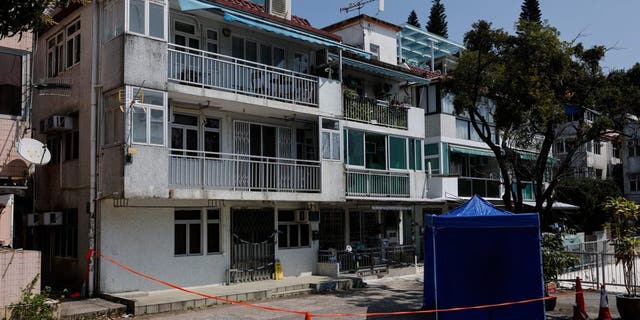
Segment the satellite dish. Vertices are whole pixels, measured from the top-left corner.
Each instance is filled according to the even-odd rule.
[[[17,151],[20,156],[25,160],[30,163],[40,165],[44,165],[48,163],[51,159],[51,154],[44,144],[37,140],[28,138],[22,138],[17,143]]]

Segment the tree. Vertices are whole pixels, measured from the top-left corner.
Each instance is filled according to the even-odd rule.
[[[448,28],[446,20],[445,8],[443,4],[440,3],[440,0],[433,0],[433,4],[431,8],[428,22],[426,26],[427,31],[441,36],[448,39]]]
[[[562,177],[567,175],[576,152],[588,142],[610,133],[619,132],[625,113],[610,112],[616,108],[609,104],[601,104],[600,90],[609,86],[599,64],[606,51],[601,45],[586,49],[580,44],[561,41],[557,30],[545,24],[522,21],[518,24],[516,33],[511,35],[501,29],[493,29],[490,22],[478,21],[465,36],[466,51],[461,54],[457,67],[445,81],[446,91],[454,95],[454,106],[456,113],[467,116],[478,135],[494,153],[505,192],[502,198],[506,207],[517,212],[523,212],[523,191],[526,183],[531,183],[536,204],[534,210],[542,215],[543,226],[553,203],[555,190]],[[557,138],[570,133],[576,137],[567,146],[566,157],[552,165],[550,158],[552,148]],[[588,108],[600,111],[595,121],[567,122],[567,108],[581,110]],[[500,139],[496,142],[492,137],[492,132],[498,132]]]
[[[414,11],[416,10],[412,10],[409,16],[408,15],[407,23],[417,28],[420,28],[421,26],[416,12]]]
[[[588,233],[602,229],[603,224],[610,220],[609,213],[601,206],[609,198],[622,196],[622,192],[613,180],[607,180],[588,178],[565,177],[561,181],[556,190],[556,200],[572,204],[580,207],[579,212],[572,213],[563,218],[565,224],[569,224],[574,229]]]
[[[523,5],[522,3],[521,10],[520,19],[524,20],[528,22],[542,23],[541,16],[541,12],[538,0],[524,0]]]
[[[88,0],[2,0],[0,3],[0,39],[17,35],[21,36],[23,32],[27,32],[49,26],[55,23],[50,15],[55,7],[65,8],[74,4],[83,4],[88,2]]]

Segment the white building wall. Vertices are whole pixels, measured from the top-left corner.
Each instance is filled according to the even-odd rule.
[[[397,32],[373,23],[364,22],[366,29],[364,36],[364,51],[371,52],[370,44],[374,44],[379,46],[379,59],[380,61],[394,65],[398,65],[397,54],[397,38],[396,36]]]

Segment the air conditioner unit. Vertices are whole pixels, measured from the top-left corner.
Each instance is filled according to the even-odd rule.
[[[27,226],[31,226],[30,227],[34,226],[38,226],[42,224],[41,215],[37,213],[28,213],[27,216]]]
[[[280,17],[286,19],[291,19],[291,0],[265,0],[265,8],[266,12],[272,15]]]
[[[54,131],[67,131],[73,129],[73,118],[66,116],[55,115],[46,119],[41,126],[41,128],[44,133]]]
[[[296,210],[294,213],[294,222],[299,223],[308,223],[309,221],[309,210]]]
[[[45,212],[44,214],[43,212],[44,218],[44,225],[62,225],[63,216],[63,212]]]

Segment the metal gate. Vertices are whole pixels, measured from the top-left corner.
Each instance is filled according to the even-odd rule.
[[[231,266],[229,273],[228,282],[233,283],[266,280],[272,279],[274,274],[275,244],[274,210],[270,208],[266,209],[253,210],[241,209],[233,209],[231,216],[231,232],[232,236],[231,261]]]

